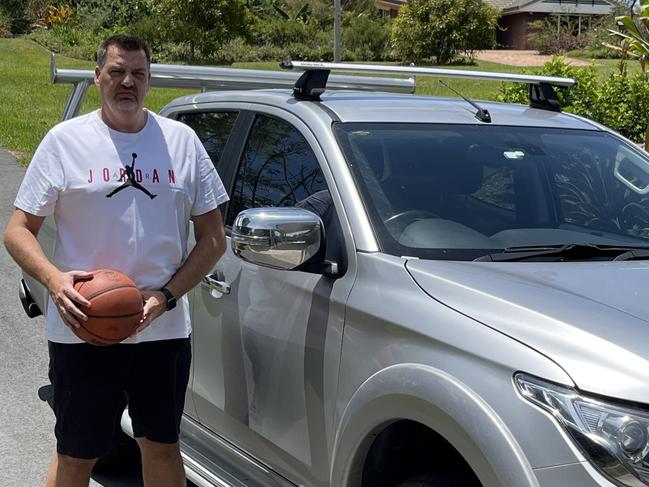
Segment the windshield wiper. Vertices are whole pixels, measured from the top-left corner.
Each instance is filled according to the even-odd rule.
[[[508,262],[532,260],[570,261],[597,260],[608,260],[617,261],[649,259],[649,247],[620,246],[592,244],[572,244],[541,246],[518,246],[505,248],[502,252],[489,254],[478,257],[474,261]]]

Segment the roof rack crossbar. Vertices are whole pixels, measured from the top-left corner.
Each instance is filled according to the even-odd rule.
[[[561,111],[560,104],[554,86],[563,87],[568,87],[575,84],[575,80],[571,78],[554,77],[522,74],[489,72],[435,68],[426,68],[410,66],[395,66],[316,62],[302,61],[284,61],[280,66],[287,69],[297,68],[306,72],[328,70],[333,71],[413,75],[427,75],[436,77],[476,79],[523,83],[529,85],[529,101],[530,107],[554,111]]]
[[[160,64],[151,64],[151,86],[156,87],[183,88],[191,88],[203,91],[260,89],[292,89],[301,75],[299,72],[292,72],[197,66]],[[414,79],[363,77],[344,75],[334,75],[329,77],[327,85],[328,89],[395,92],[400,93],[414,93],[415,89]],[[62,69],[57,68],[54,53],[51,57],[51,82],[56,83],[71,83],[75,86],[66,106],[66,117],[77,115],[84,98],[85,90],[75,88],[85,83],[86,88],[94,82],[94,70]]]
[[[294,68],[305,70],[319,70],[326,69],[331,71],[354,72],[412,75],[426,75],[438,77],[461,78],[516,82],[520,83],[537,85],[543,83],[555,86],[571,86],[575,84],[575,80],[571,78],[555,77],[523,74],[460,70],[437,68],[430,68],[407,66],[368,65],[360,64],[336,63],[301,61],[284,61],[281,66],[289,69]]]

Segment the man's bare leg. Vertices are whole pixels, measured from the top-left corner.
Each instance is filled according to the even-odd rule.
[[[80,459],[56,453],[51,462],[45,486],[48,487],[88,487],[90,478],[96,459]]]
[[[155,442],[142,437],[136,439],[140,448],[142,457],[142,467],[144,483],[146,487],[186,487],[186,479],[178,442],[170,444]]]

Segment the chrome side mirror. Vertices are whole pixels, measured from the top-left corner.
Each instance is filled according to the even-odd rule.
[[[304,209],[292,207],[280,207],[276,208],[253,208],[242,211],[237,216],[233,224],[231,235],[231,244],[234,254],[249,262],[268,267],[285,270],[295,269],[306,262],[317,253],[324,239],[324,229],[321,219],[313,213]]]

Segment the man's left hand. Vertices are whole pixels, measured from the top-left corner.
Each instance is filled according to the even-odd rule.
[[[165,295],[159,291],[141,291],[144,300],[143,317],[140,323],[140,325],[135,332],[134,335],[140,332],[150,325],[152,321],[161,315],[166,311],[167,301]]]

